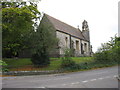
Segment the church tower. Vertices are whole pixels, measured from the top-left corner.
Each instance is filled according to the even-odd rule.
[[[87,40],[90,42],[89,29],[88,23],[85,19],[82,24],[82,33],[83,35],[86,39]]]
[[[89,28],[88,23],[85,19],[82,24],[82,33],[85,38],[88,42],[88,50],[87,54],[88,56],[91,55],[92,49],[90,45],[90,39]]]

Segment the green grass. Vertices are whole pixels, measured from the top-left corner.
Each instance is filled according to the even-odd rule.
[[[18,68],[19,67],[24,68],[25,66],[25,69],[27,65],[28,66],[32,65],[32,63],[30,59],[31,58],[22,58],[18,59],[3,59],[8,65],[13,66],[12,69],[9,70],[13,70],[13,68],[16,68],[14,67]],[[60,68],[61,62],[62,61],[61,58],[50,58],[51,61],[49,66],[41,68],[38,69],[40,70],[55,70]],[[90,62],[94,61],[93,60],[92,57],[72,57],[72,60],[76,62],[77,63]]]
[[[3,61],[4,61],[9,65],[15,66],[19,66],[22,65],[23,66],[28,65],[32,65],[32,63],[30,59],[31,58],[22,58],[18,59],[11,58],[7,59],[3,59]]]
[[[51,61],[50,65],[46,67],[42,68],[42,70],[54,70],[59,69],[61,64],[61,60],[56,60],[58,61],[54,60],[56,61]]]
[[[89,62],[93,62],[93,60],[94,62],[93,57],[72,57],[72,60],[76,62],[77,63]]]
[[[43,70],[55,70],[60,68],[61,62],[62,61],[61,58],[51,58],[51,62],[50,66],[43,68]],[[95,61],[91,58],[93,57],[71,57],[73,61],[74,61],[79,64],[80,63],[88,62],[92,62]]]
[[[36,68],[34,67],[30,59],[31,58],[24,58],[16,59],[10,58],[12,59],[3,59],[8,65],[9,66],[11,67],[8,67],[9,71],[24,71],[39,70],[55,70],[60,69],[61,62],[62,62],[61,58],[50,58],[51,62],[50,60],[50,65],[46,67]],[[74,61],[82,67],[79,69],[71,69],[67,70],[68,72],[71,71],[69,72],[74,71],[79,71],[92,69],[97,68],[106,67],[116,65],[116,63],[114,64],[115,63],[109,64],[110,63],[103,64],[99,62],[99,63],[94,62],[94,61],[93,57],[71,57],[73,61]],[[85,65],[85,62],[87,62],[87,65]]]

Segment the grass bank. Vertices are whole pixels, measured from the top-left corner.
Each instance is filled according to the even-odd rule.
[[[7,69],[8,67],[9,71],[26,71],[41,70],[56,70],[61,69],[61,62],[62,62],[61,58],[50,58],[50,65],[46,67],[41,67],[37,68],[39,67],[34,67],[34,66],[31,61],[30,58],[22,58],[18,59],[12,58],[10,59],[3,59],[3,61],[4,61],[8,64]],[[104,64],[99,62],[95,62],[93,58],[94,57],[71,57],[73,61],[76,61],[74,62],[78,65],[77,66],[68,68],[66,68],[66,71],[70,72],[73,71],[71,72],[76,71],[81,71],[86,70],[99,68],[112,66],[117,65],[116,61],[114,64],[113,62],[111,63],[107,62],[109,63],[104,63]]]
[[[7,69],[8,68],[10,71],[14,71],[18,70],[16,71],[29,70],[55,70],[60,69],[61,61],[62,61],[61,58],[50,58],[50,65],[46,67],[36,68],[34,67],[30,59],[31,58],[18,58],[20,59],[10,58],[11,59],[6,58],[6,60],[4,57],[3,61],[5,61],[8,65]],[[93,57],[71,57],[73,61],[75,61],[77,64],[82,63],[89,62],[93,62],[95,61],[91,58]]]

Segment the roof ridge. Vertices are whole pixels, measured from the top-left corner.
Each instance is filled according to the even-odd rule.
[[[55,25],[55,23],[53,23],[53,20],[55,20],[55,21],[59,22],[64,25],[68,27],[71,27],[72,29],[71,30],[74,31],[74,30],[80,33],[80,37],[81,37],[81,39],[87,40],[85,39],[84,35],[83,35],[81,30],[74,27],[72,25],[70,25],[56,18],[53,17],[45,13],[44,14],[50,21],[53,25]],[[77,37],[79,37],[77,33]],[[65,33],[66,31],[64,31]],[[52,19],[54,19],[52,20]],[[59,28],[58,29],[59,30]],[[63,31],[63,30],[62,30]],[[75,33],[74,34],[75,34]]]
[[[44,14],[54,19],[56,19],[56,20],[61,22],[67,25],[68,25],[73,28],[77,30],[79,30],[73,26],[62,21],[49,15],[48,14]],[[81,32],[80,29],[79,31]]]

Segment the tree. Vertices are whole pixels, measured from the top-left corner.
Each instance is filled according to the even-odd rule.
[[[50,62],[49,55],[52,50],[56,48],[58,41],[57,37],[56,39],[55,31],[54,27],[52,25],[45,16],[44,16],[38,28],[35,33],[34,38],[34,43],[33,48],[34,46],[33,51],[34,49],[33,53],[34,52],[31,61],[32,59],[32,61],[35,65],[46,66],[44,65],[49,65]]]
[[[114,63],[119,62],[120,58],[120,37],[116,37],[116,35],[113,39],[111,36],[111,40],[106,43],[102,44],[101,43],[101,48],[99,48],[97,53],[95,53],[94,57],[97,62],[102,63]]]
[[[120,37],[115,37],[114,43],[115,41],[114,47],[112,49],[113,54],[114,53],[112,56],[115,61],[119,63],[117,64],[120,64]]]
[[[3,43],[2,41],[3,46],[2,44],[3,48],[2,46],[3,57],[8,57],[17,56],[20,51],[26,48],[30,48],[32,46],[30,46],[32,42],[31,41],[32,35],[35,31],[35,27],[37,24],[36,25],[37,21],[37,20],[40,16],[40,12],[37,9],[37,5],[30,2],[30,5],[28,5],[24,2],[2,2],[2,37],[3,35],[2,39]]]

